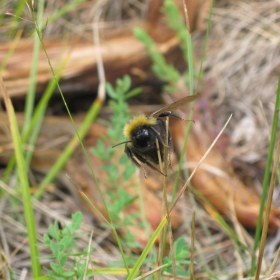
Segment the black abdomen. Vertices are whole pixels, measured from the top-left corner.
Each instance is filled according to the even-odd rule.
[[[158,153],[156,143],[156,139],[158,139],[159,147],[161,156],[161,160],[164,161],[164,146],[166,142],[166,128],[165,123],[162,119],[157,119],[157,123],[151,126],[147,125],[143,125],[134,130],[131,135],[132,145],[130,145],[130,149],[141,162],[149,161],[159,165]],[[168,141],[168,145],[170,149],[171,143],[171,138],[169,132]]]

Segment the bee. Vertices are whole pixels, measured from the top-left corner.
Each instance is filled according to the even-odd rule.
[[[183,119],[171,112],[185,104],[193,101],[199,97],[199,94],[185,97],[158,110],[148,116],[142,114],[132,117],[126,124],[123,130],[126,141],[116,144],[112,148],[125,143],[125,147],[124,151],[129,159],[139,168],[143,168],[146,176],[145,170],[142,166],[141,163],[145,164],[151,168],[166,176],[153,165],[159,165],[158,149],[156,143],[156,138],[158,141],[159,153],[160,153],[162,161],[164,161],[164,148],[166,145],[166,133],[167,131],[165,123],[161,118],[168,117],[175,117],[181,119]],[[171,137],[169,131],[168,132],[168,150],[172,150]]]

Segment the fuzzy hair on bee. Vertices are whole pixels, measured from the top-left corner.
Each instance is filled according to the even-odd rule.
[[[159,164],[158,149],[161,157],[162,161],[163,161],[165,157],[164,153],[166,144],[166,134],[168,131],[168,141],[167,145],[169,153],[172,149],[171,136],[169,131],[166,127],[166,125],[162,118],[169,117],[175,117],[181,119],[183,119],[171,112],[185,104],[193,101],[199,97],[199,95],[191,95],[193,96],[188,96],[166,106],[156,111],[149,116],[141,114],[134,116],[126,123],[123,130],[126,141],[114,145],[113,148],[124,143],[125,147],[124,151],[128,157],[136,166],[144,169],[141,164],[142,163],[157,171],[165,176],[165,175],[154,166]],[[158,148],[157,148],[156,140],[158,140]]]

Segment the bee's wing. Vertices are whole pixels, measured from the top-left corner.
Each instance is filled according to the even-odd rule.
[[[164,107],[152,113],[150,116],[155,117],[163,112],[169,111],[173,111],[177,109],[183,105],[187,103],[191,102],[197,99],[197,98],[201,96],[198,93],[197,95],[193,95],[185,97],[179,100]]]

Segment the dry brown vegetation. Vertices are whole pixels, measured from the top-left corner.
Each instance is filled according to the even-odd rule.
[[[194,188],[204,195],[227,220],[243,243],[252,248],[252,239],[257,220],[263,174],[266,162],[280,64],[279,47],[280,34],[279,1],[217,1],[214,6],[211,25],[203,68],[203,76],[198,90],[202,97],[195,105],[195,121],[188,144],[186,154],[190,170],[197,163],[232,112],[233,118],[225,132],[192,181]],[[101,11],[99,20],[100,46],[107,81],[111,82],[127,73],[132,76],[133,86],[144,85],[144,96],[132,101],[138,106],[131,107],[134,112],[143,111],[143,105],[160,102],[159,93],[162,86],[150,69],[150,60],[144,46],[132,36],[132,27],[139,26],[145,27],[158,44],[160,51],[181,70],[185,68],[174,32],[168,28],[159,11],[160,1],[153,1],[150,6],[146,2],[128,1],[85,1],[79,7],[46,28],[44,38],[47,51],[54,66],[64,56],[69,55],[69,60],[61,78],[62,89],[74,112],[81,113],[74,117],[78,124],[93,92],[97,92],[98,83],[96,45],[93,41],[93,22],[97,23],[96,15]],[[109,261],[121,260],[112,238],[110,230],[102,228],[100,216],[87,206],[73,183],[84,191],[101,212],[105,213],[93,179],[81,151],[78,149],[40,201],[34,202],[40,242],[49,224],[55,219],[66,223],[73,212],[83,209],[85,221],[82,230],[89,232],[93,229],[94,260],[97,267],[106,266]],[[216,220],[216,212],[201,199],[198,206],[189,191],[181,201],[172,217],[172,225],[177,236],[184,236],[190,244],[189,230],[191,210],[195,208],[198,216],[196,225],[197,261],[195,268],[198,274],[207,266],[214,271],[222,257],[220,273],[233,274],[226,279],[242,279],[249,269],[251,256],[245,253],[247,269],[238,257],[234,242]],[[70,121],[64,117],[63,105],[56,96],[51,103],[45,118],[31,165],[30,180],[35,187],[41,178],[39,174],[45,174],[58,158],[66,144],[74,134]],[[10,219],[9,214],[23,209],[7,208],[5,198],[0,205],[1,220],[0,228],[3,251],[16,273],[21,274],[24,267],[29,267],[25,228],[18,221]],[[25,31],[14,52],[2,74],[9,94],[13,97],[16,108],[20,108],[27,90],[33,41],[26,37],[29,31]],[[160,221],[161,202],[159,174],[150,172],[147,181],[136,173],[132,180],[142,183],[145,211],[153,232]],[[195,64],[198,68],[201,59],[210,1],[197,1],[195,6],[190,0],[188,4],[195,56]],[[276,187],[269,225],[270,233],[265,251],[263,268],[269,268],[276,254],[280,241],[279,224],[279,192]],[[0,162],[4,168],[12,154],[12,150],[5,112],[0,112]],[[45,55],[41,52],[39,62],[37,81],[38,94],[42,93],[52,76]],[[183,139],[184,121],[171,125],[175,151],[179,156]],[[105,126],[94,123],[85,140],[86,150],[95,145],[97,137],[106,133]],[[101,187],[106,188],[104,174],[97,168],[103,164],[97,157],[89,153]],[[131,228],[143,246],[148,242],[143,230],[136,226]],[[10,39],[0,45],[0,62],[4,60],[11,45]],[[0,180],[1,188],[12,194],[12,180],[8,187]],[[99,117],[107,120],[110,112],[105,106]],[[278,261],[274,272],[268,279],[276,279],[280,265]],[[54,9],[47,4],[45,16],[49,18]],[[140,208],[135,204],[126,210],[128,214]],[[86,238],[80,240],[80,248],[86,247],[88,242]],[[174,156],[172,169],[176,169],[177,160]],[[126,190],[134,194],[136,190],[132,188]],[[183,95],[178,85],[178,96]],[[154,110],[147,106],[146,112]],[[61,38],[63,33],[70,38]],[[64,175],[70,175],[72,182]],[[200,279],[209,277],[202,274]],[[17,120],[22,121],[20,113]],[[8,31],[4,28],[1,35]],[[173,182],[170,178],[170,190]],[[109,276],[105,279],[117,279]],[[42,255],[49,253],[42,250]],[[53,112],[60,116],[52,116]]]

